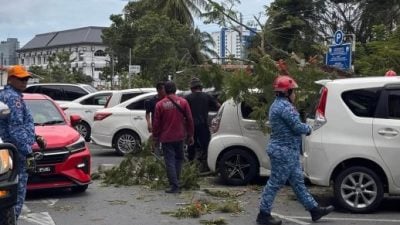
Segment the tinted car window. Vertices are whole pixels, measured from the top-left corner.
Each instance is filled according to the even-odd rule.
[[[356,116],[363,117],[374,117],[379,95],[378,93],[378,89],[374,88],[376,89],[361,89],[349,91],[342,93],[342,98],[345,103],[349,108]]]
[[[127,109],[132,110],[145,110],[145,102],[146,102],[154,96],[150,96],[150,97],[145,98],[138,101],[132,103],[127,106]]]
[[[394,119],[400,119],[400,91],[398,90],[394,91],[390,91],[389,93],[388,102],[388,110],[389,118]]]
[[[82,101],[80,103],[84,105],[97,105],[104,106],[107,102],[111,95],[111,93],[106,93],[108,94],[101,94],[93,96]]]
[[[142,94],[143,93],[125,93],[127,94],[122,94],[121,98],[121,102],[119,103],[121,103],[132,98]]]
[[[89,94],[86,92],[82,89],[78,87],[74,86],[63,86],[64,92],[65,95],[64,100],[71,101],[87,94]]]
[[[55,100],[65,100],[63,92],[59,87],[51,85],[48,85],[44,86],[38,86],[35,91],[31,93],[39,93],[44,94],[50,97]]]

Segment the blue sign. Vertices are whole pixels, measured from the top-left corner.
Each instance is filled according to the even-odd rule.
[[[341,30],[337,30],[335,33],[333,39],[334,37],[334,44],[339,45],[341,45],[343,41],[344,35],[344,34]]]
[[[351,68],[351,64],[352,50],[351,45],[349,42],[348,44],[338,45],[333,45],[329,46],[328,52],[326,56],[326,65],[332,66],[342,70],[350,70]]]

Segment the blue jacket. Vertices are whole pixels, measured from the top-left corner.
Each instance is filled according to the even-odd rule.
[[[311,127],[306,124],[301,122],[299,114],[293,104],[289,102],[287,98],[283,97],[276,97],[275,101],[272,104],[269,111],[269,120],[271,128],[270,140],[268,144],[267,150],[269,155],[282,158],[283,157],[294,156],[296,159],[299,155],[301,146],[301,135],[306,134],[311,132]]]
[[[35,141],[35,134],[34,121],[31,112],[27,107],[21,92],[9,85],[6,85],[3,91],[0,92],[0,101],[4,102],[8,106],[10,110],[10,114],[8,118],[4,119],[0,119],[0,136],[4,142],[8,142],[14,144],[17,148],[20,154],[22,160],[24,160],[26,155],[33,152],[31,147]]]

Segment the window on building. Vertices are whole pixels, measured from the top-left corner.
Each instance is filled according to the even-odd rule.
[[[106,53],[102,50],[97,50],[94,54],[94,56],[106,56]]]

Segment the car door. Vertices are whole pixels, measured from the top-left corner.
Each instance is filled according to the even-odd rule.
[[[400,152],[400,89],[385,89],[381,95],[380,101],[378,107],[377,118],[374,118],[373,123],[373,138],[377,149],[383,160],[391,172],[392,178],[396,186],[400,187],[400,168],[399,164]]]
[[[265,151],[266,145],[269,138],[269,134],[264,132],[257,123],[257,121],[251,118],[250,115],[253,109],[244,102],[241,102],[238,108],[239,117],[238,115],[240,126],[241,126],[242,134],[249,148],[251,148],[261,161],[261,166],[265,168],[270,169],[270,163]]]
[[[112,92],[106,93],[102,92],[104,93],[101,93],[95,94],[88,98],[84,99],[78,103],[80,103],[80,105],[74,108],[69,109],[82,117],[82,120],[89,122],[90,126],[93,122],[93,118],[96,111],[105,107],[105,105],[112,94]]]
[[[132,128],[140,135],[142,140],[147,140],[150,135],[147,128],[147,122],[145,116],[145,102],[149,99],[154,97],[154,95],[144,97],[137,100],[137,101],[133,102],[126,107],[130,112],[130,121],[132,125]]]

